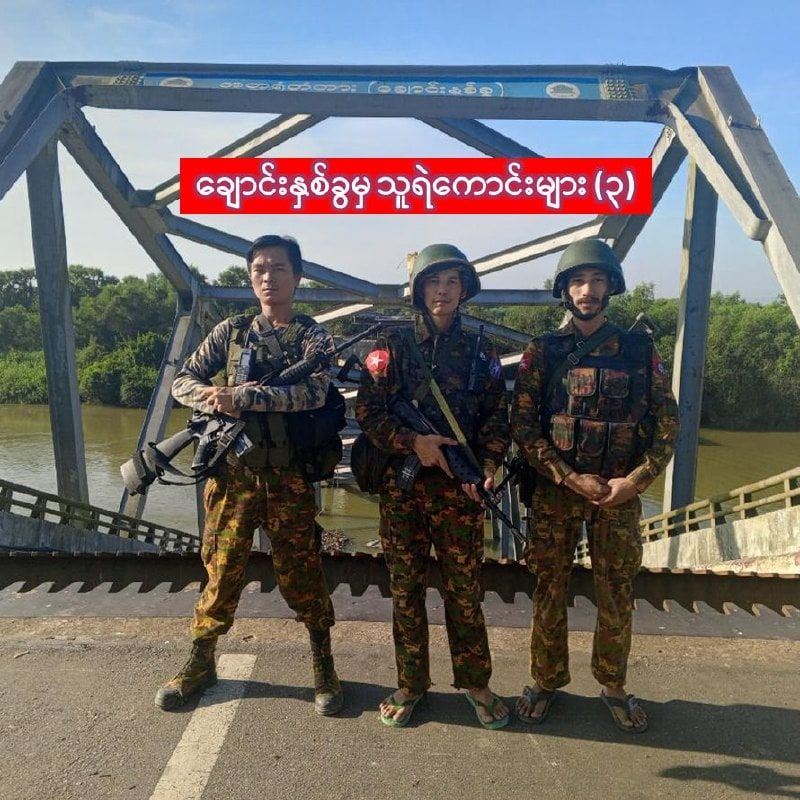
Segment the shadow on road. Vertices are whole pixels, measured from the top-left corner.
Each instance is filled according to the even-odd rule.
[[[525,725],[514,718],[509,726],[497,733],[501,735],[525,733],[539,736],[609,743],[616,742],[675,751],[706,753],[742,759],[797,762],[800,737],[800,711],[786,708],[748,704],[717,705],[677,699],[664,702],[643,701],[651,724],[644,734],[627,734],[615,728],[608,711],[599,698],[572,694],[561,691],[546,722],[538,726]],[[479,727],[474,712],[461,693],[429,691],[427,699],[417,707],[408,729],[433,724]],[[347,681],[342,681],[347,706],[335,719],[354,719],[363,715],[374,716],[376,725],[380,725],[377,710],[379,704],[395,687]],[[295,686],[255,681],[248,681],[245,692],[245,700],[295,699],[308,705],[312,714],[313,690],[309,685]],[[722,775],[734,785],[736,780],[767,780],[768,769],[760,779],[758,768],[741,765],[720,768]],[[714,780],[714,771],[691,767],[680,767],[685,773],[685,779]],[[800,785],[800,779],[789,778],[790,782]],[[507,698],[512,707],[515,698]],[[785,780],[776,773],[776,780]]]

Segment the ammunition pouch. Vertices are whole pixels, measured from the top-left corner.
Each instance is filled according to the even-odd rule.
[[[355,440],[351,449],[351,471],[360,490],[370,494],[379,494],[386,471],[393,457],[391,454],[378,448],[373,444],[365,433],[361,433]]]

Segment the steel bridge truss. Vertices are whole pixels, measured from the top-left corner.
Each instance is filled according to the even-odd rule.
[[[235,158],[259,156],[329,117],[404,117],[416,119],[492,157],[540,157],[537,153],[478,120],[526,119],[651,122],[660,129],[651,152],[654,206],[686,158],[689,163],[673,383],[684,424],[666,480],[665,511],[693,501],[718,197],[722,199],[745,234],[760,243],[799,325],[800,321],[800,200],[729,67],[693,67],[670,71],[652,67],[600,66],[274,66],[185,64],[17,62],[0,86],[0,200],[26,172],[36,274],[38,280],[58,488],[61,497],[88,502],[57,150],[60,141],[175,289],[178,299],[173,330],[139,438],[139,447],[163,437],[171,406],[170,387],[178,366],[199,340],[201,312],[214,300],[253,302],[250,290],[210,286],[197,280],[169,237],[187,239],[242,257],[250,242],[173,213],[168,206],[180,197],[177,175],[150,189],[135,188],[83,113],[83,108],[274,113],[276,117],[212,155]],[[605,239],[623,261],[650,215],[604,216],[476,259],[475,265],[482,276],[561,251],[572,242],[595,235]],[[326,304],[321,322],[358,314],[376,306],[406,306],[408,285],[376,283],[326,265],[304,262],[304,274],[324,288],[300,288],[297,299]],[[483,290],[472,302],[477,305],[553,303],[545,290]],[[119,512],[140,519],[146,498],[123,495]],[[528,336],[501,326],[487,326],[488,332],[523,348]],[[467,326],[481,322],[468,316]]]

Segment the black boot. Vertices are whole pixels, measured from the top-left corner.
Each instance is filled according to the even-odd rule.
[[[170,710],[180,707],[196,694],[215,684],[217,680],[214,657],[216,642],[216,638],[195,640],[188,660],[179,673],[163,686],[159,690],[155,698],[155,704],[165,710]]]
[[[315,697],[314,706],[317,713],[323,715],[334,715],[342,709],[344,702],[341,686],[335,670],[331,648],[330,629],[319,630],[309,629],[313,662]]]

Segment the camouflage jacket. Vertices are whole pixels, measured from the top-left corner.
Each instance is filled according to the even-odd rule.
[[[561,456],[547,432],[542,427],[543,396],[546,367],[545,360],[545,337],[537,337],[530,342],[520,362],[512,401],[511,422],[513,439],[533,467],[558,485],[574,470]],[[672,454],[679,427],[678,408],[670,387],[670,379],[656,351],[653,346],[650,371],[648,407],[653,430],[651,441],[626,476],[643,492],[664,468]],[[616,355],[619,351],[619,338],[613,336],[589,355],[599,357]],[[572,320],[556,334],[571,337],[573,344],[577,331]]]
[[[230,344],[235,335],[236,326],[241,324],[242,316],[227,319],[215,326],[196,351],[189,356],[173,382],[172,395],[179,402],[201,412],[211,413],[211,406],[197,397],[197,390],[211,384],[211,379],[226,369]],[[324,406],[330,380],[326,370],[322,367],[308,377],[293,385],[281,386],[240,386],[235,388],[233,398],[236,409],[256,412],[291,412],[317,409]],[[319,352],[333,353],[333,339],[323,327],[310,320],[308,325],[276,326],[277,336],[284,351],[288,353],[300,352],[307,358]],[[256,336],[262,331],[259,319],[255,318],[252,330]],[[288,341],[295,336],[298,341]]]
[[[509,445],[509,428],[505,387],[501,366],[493,345],[484,338],[477,360],[474,355],[478,335],[464,331],[458,315],[450,328],[436,337],[430,336],[425,326],[420,323],[414,336],[424,360],[430,369],[480,464],[485,468],[498,469]],[[390,412],[388,401],[392,395],[400,394],[410,401],[424,379],[423,372],[413,354],[409,343],[402,334],[392,332],[380,338],[366,360],[356,403],[356,419],[372,442],[382,450],[398,454],[412,454],[415,433]],[[441,434],[447,436],[453,435],[433,396],[428,392],[420,402],[420,408]],[[468,385],[474,360],[476,372],[474,390],[469,392]]]

